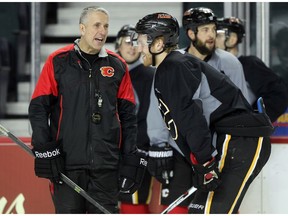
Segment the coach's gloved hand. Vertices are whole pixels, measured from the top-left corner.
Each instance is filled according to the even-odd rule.
[[[148,170],[152,176],[154,176],[157,180],[163,184],[169,184],[169,180],[174,177],[173,176],[174,162],[173,153],[173,149],[168,145],[167,145],[163,147],[155,146],[151,146],[149,150],[148,166]]]
[[[120,187],[120,193],[129,194],[133,194],[140,186],[144,177],[147,165],[147,152],[142,151],[137,149],[136,153],[131,154],[123,155],[121,164],[120,169],[120,181],[119,179]]]
[[[64,162],[62,150],[61,146],[58,141],[53,141],[41,146],[42,147],[36,146],[34,146],[33,150],[32,150],[35,156],[34,167],[35,172],[36,176],[49,179],[54,183],[62,184],[62,182],[60,178],[60,172],[64,172]]]
[[[191,154],[191,159],[193,166],[194,173],[193,176],[193,183],[196,188],[206,192],[215,190],[220,184],[221,183],[219,169],[218,171],[217,163],[214,157],[209,161],[203,164],[198,164],[198,163],[195,157]]]

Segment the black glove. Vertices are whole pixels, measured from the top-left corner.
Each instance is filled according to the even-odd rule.
[[[40,147],[39,146],[35,146],[32,150],[35,156],[35,161],[34,168],[36,176],[49,179],[53,182],[55,183],[62,184],[62,182],[60,178],[60,172],[64,172],[64,161],[63,156],[62,149],[58,141],[53,141],[55,142],[50,142]]]
[[[201,190],[205,192],[212,191],[214,191],[220,184],[221,183],[219,169],[218,171],[217,163],[214,157],[209,161],[205,163],[202,165],[197,163],[196,159],[194,157],[193,160],[191,155],[191,159],[193,166],[194,173],[193,176],[193,183],[196,188]]]
[[[140,186],[144,177],[147,165],[147,153],[140,150],[137,150],[135,153],[127,155],[123,155],[123,156],[120,168],[120,193],[129,194],[133,194]]]
[[[149,150],[148,166],[148,170],[152,176],[154,176],[157,180],[163,184],[169,184],[169,180],[173,177],[174,173],[173,172],[174,166],[173,149],[169,146],[161,147],[155,146],[151,146]]]

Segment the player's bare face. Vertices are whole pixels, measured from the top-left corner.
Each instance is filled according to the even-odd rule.
[[[214,24],[206,24],[208,25],[203,25],[198,27],[198,31],[197,33],[195,46],[199,52],[203,55],[210,55],[215,49],[216,31],[216,25]]]
[[[120,54],[128,64],[130,64],[134,62],[139,59],[141,53],[139,52],[137,47],[131,45],[130,41],[130,37],[123,37],[122,40],[121,44],[118,49],[118,50]]]
[[[81,46],[80,48],[85,52],[91,54],[95,54],[99,52],[105,43],[107,38],[108,32],[109,23],[109,19],[108,15],[100,11],[96,11],[98,12],[90,12],[87,16],[87,18],[84,24],[80,24],[81,36],[82,34],[81,41]]]
[[[150,52],[149,51],[149,46],[147,42],[147,35],[140,34],[138,37],[137,41],[138,43],[138,49],[140,53],[141,51],[144,66],[148,66],[152,65],[152,56]]]

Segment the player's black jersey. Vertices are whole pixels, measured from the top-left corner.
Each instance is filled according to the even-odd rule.
[[[148,151],[150,146],[149,139],[147,132],[147,117],[148,109],[150,105],[150,96],[154,74],[156,69],[152,67],[145,67],[139,58],[137,61],[132,64],[128,64],[129,72],[133,87],[136,100],[137,112],[137,146],[139,149]],[[140,188],[132,195],[128,194],[120,194],[120,201],[124,203],[139,204],[144,204],[149,202],[151,194],[150,187],[151,189],[151,175],[147,172],[146,172]]]
[[[214,150],[211,140],[211,129],[215,123],[223,117],[231,115],[237,112],[251,112],[252,110],[249,104],[244,97],[241,92],[230,80],[227,76],[218,72],[212,67],[203,61],[198,59],[186,52],[178,50],[170,53],[157,68],[155,79],[155,93],[159,101],[161,113],[168,128],[173,138],[184,154],[189,158],[189,152],[193,152],[199,163],[204,163],[210,158]]]
[[[266,66],[262,60],[255,56],[240,56],[239,59],[243,66],[246,81],[248,82],[250,87],[249,90],[250,90],[249,94],[254,94],[256,98],[263,97],[265,104],[267,114],[270,118],[272,122],[276,121],[279,116],[284,113],[288,105],[288,98],[287,87],[283,80],[269,68]],[[256,108],[256,99],[253,103],[253,107]]]
[[[141,149],[148,150],[149,146],[150,148],[149,142],[149,138],[147,134],[147,120],[146,122],[147,114],[150,102],[150,93],[153,79],[155,70],[153,67],[145,67],[139,60],[139,64],[135,67],[129,70],[132,83],[134,89],[138,100],[140,100],[136,102],[139,103],[137,114],[137,147]]]

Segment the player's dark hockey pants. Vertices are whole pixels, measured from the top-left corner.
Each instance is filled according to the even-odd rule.
[[[265,116],[258,115],[252,116],[249,115],[246,120],[244,115],[237,119],[233,118],[224,122],[230,124],[231,127],[225,129],[230,130],[234,133],[237,133],[237,127],[242,126],[239,131],[246,134],[246,136],[241,136],[225,134],[218,132],[217,143],[216,145],[218,153],[216,158],[219,162],[219,170],[221,173],[221,178],[222,182],[218,188],[214,191],[207,193],[202,192],[199,190],[196,191],[195,196],[189,206],[189,213],[213,213],[237,213],[244,196],[249,186],[262,169],[268,160],[271,152],[271,144],[269,136],[273,131],[273,128],[269,119],[265,124]],[[264,135],[264,137],[256,136],[258,133]],[[222,121],[221,126],[225,126]],[[257,129],[257,124],[261,124],[259,126]]]

